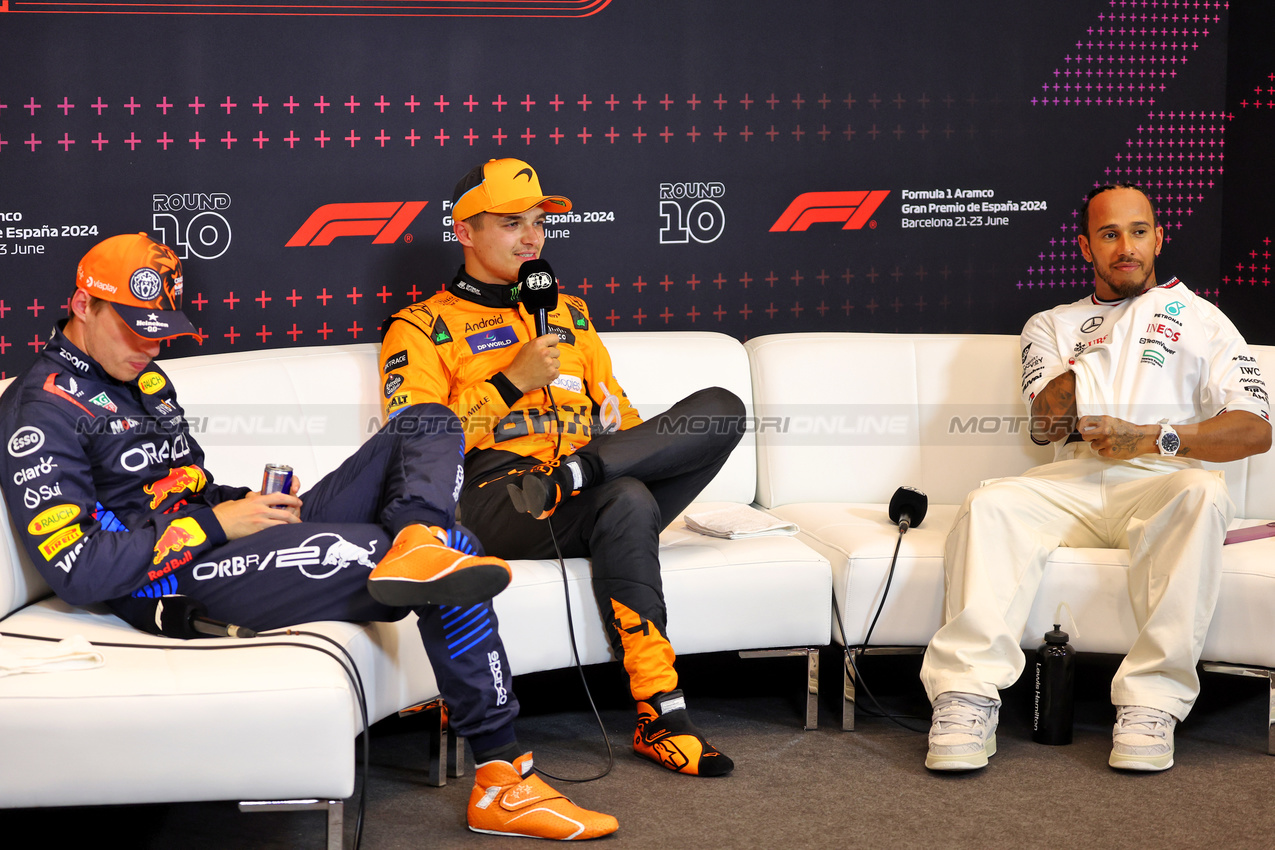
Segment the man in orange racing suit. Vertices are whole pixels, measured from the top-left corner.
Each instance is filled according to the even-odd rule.
[[[657,536],[717,474],[742,434],[744,407],[736,395],[717,387],[696,392],[645,424],[612,374],[611,360],[581,299],[565,295],[548,315],[548,333],[537,337],[532,317],[519,304],[517,281],[521,264],[540,257],[547,213],[570,211],[570,200],[542,194],[536,171],[520,160],[500,158],[475,167],[457,184],[452,201],[453,228],[466,262],[446,289],[393,315],[386,327],[381,354],[386,415],[424,402],[444,403],[460,417],[466,433],[466,479],[458,510],[491,554],[509,558],[554,558],[554,534],[565,557],[591,556],[593,585],[613,653],[622,662],[638,712],[634,751],[676,772],[705,776],[725,775],[733,762],[709,744],[688,717],[667,635]],[[686,416],[710,425],[694,435],[674,426]]]

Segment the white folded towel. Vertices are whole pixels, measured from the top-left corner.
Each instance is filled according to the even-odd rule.
[[[795,523],[787,522],[744,504],[731,504],[726,506],[708,509],[684,516],[685,523],[690,530],[712,537],[735,539],[777,535],[794,535],[800,530]]]
[[[25,644],[18,650],[12,640],[0,647],[0,677],[14,674],[82,670],[104,666],[103,654],[96,649],[82,635],[75,635],[56,643],[46,643]]]

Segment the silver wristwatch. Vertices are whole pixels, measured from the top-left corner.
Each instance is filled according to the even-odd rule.
[[[1172,426],[1168,424],[1168,419],[1160,420],[1160,432],[1156,442],[1157,447],[1161,456],[1170,457],[1176,456],[1180,448],[1181,442],[1180,437]]]

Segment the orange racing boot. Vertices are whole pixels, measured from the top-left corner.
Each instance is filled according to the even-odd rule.
[[[578,807],[532,772],[532,753],[526,753],[512,763],[496,759],[478,765],[467,811],[468,826],[472,831],[489,834],[522,836],[558,840],[585,840],[613,833],[619,828],[615,817]]]
[[[638,719],[634,737],[634,752],[676,772],[702,776],[720,776],[728,774],[733,768],[733,761],[708,743],[689,718],[681,689],[677,689],[637,702]]]
[[[490,599],[507,587],[511,579],[511,572],[507,563],[500,558],[467,554],[451,544],[469,548],[467,540],[460,533],[452,533],[440,527],[411,524],[400,530],[387,554],[371,572],[368,581],[368,592],[380,603],[394,607],[414,607],[425,605],[465,606]]]

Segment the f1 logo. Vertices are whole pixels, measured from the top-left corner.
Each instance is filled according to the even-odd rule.
[[[842,230],[861,230],[889,194],[889,190],[859,191],[829,192],[811,192],[800,195],[792,202],[770,229],[770,232],[787,232],[806,231],[811,224],[822,222],[844,222]]]
[[[329,245],[334,239],[344,236],[376,236],[372,244],[391,244],[399,238],[428,202],[371,202],[367,203],[339,203],[323,205],[314,211],[287,243],[285,247],[318,246]]]

